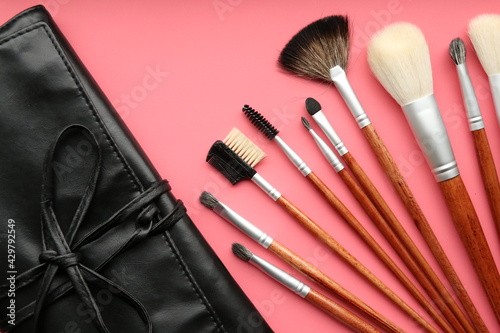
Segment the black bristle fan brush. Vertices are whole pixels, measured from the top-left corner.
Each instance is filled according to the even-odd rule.
[[[448,136],[434,95],[431,63],[429,51],[426,40],[421,30],[413,24],[403,22],[392,24],[384,28],[373,37],[368,47],[368,62],[373,73],[382,85],[402,108],[412,130],[425,155],[438,183],[463,244],[466,249],[498,320],[500,321],[500,275],[474,207],[460,174]]]
[[[350,33],[348,17],[339,15],[325,17],[312,23],[302,29],[288,42],[279,55],[278,61],[281,67],[287,71],[299,76],[334,84],[352,113],[380,164],[393,185],[395,189],[449,281],[458,297],[477,327],[484,327],[478,313],[454,269],[439,243],[430,225],[391,155],[375,129],[356,96],[347,78],[345,71],[348,62]],[[405,244],[416,260],[424,259],[401,225],[395,224],[396,220],[392,219],[388,206],[372,185],[367,176],[355,161],[343,159],[372,201],[389,223],[393,226],[394,230]],[[455,315],[470,332],[474,330],[461,310],[450,296],[439,279],[434,274],[430,278],[438,289],[444,291],[443,298],[449,304]],[[427,264],[422,260],[422,266]]]
[[[292,148],[288,146],[285,142],[279,135],[279,130],[275,127],[259,112],[246,104],[242,109],[243,112],[251,122],[258,129],[269,139],[277,143],[297,169],[308,179],[323,196],[326,200],[336,211],[358,234],[407,289],[412,295],[443,329],[445,332],[454,332],[451,328],[428,300],[415,286],[407,277],[404,273],[377,242],[347,208],[328,187],[307,165]],[[416,263],[377,210],[367,197],[363,203],[364,205],[373,207],[374,215],[370,216],[378,228],[390,243],[419,282],[433,299],[437,302],[441,301],[439,293],[432,285],[423,272],[423,268]],[[338,159],[336,165],[342,165]],[[347,172],[344,168],[343,172]]]
[[[430,332],[435,330],[422,316],[413,309],[385,284],[350,253],[345,248],[314,221],[288,200],[253,168],[266,155],[263,151],[238,130],[234,128],[223,141],[218,140],[211,147],[207,155],[206,161],[222,174],[234,185],[242,180],[249,179],[253,182],[290,214],[307,230],[315,236],[331,250],[338,255],[362,275],[368,281],[404,311],[420,325]],[[384,326],[389,332],[398,332],[399,330],[393,326],[385,322],[379,322],[379,324]]]

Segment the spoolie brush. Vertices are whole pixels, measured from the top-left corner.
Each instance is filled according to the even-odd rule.
[[[468,30],[468,34],[483,68],[488,76],[493,99],[499,123],[500,123],[500,15],[496,14],[482,14],[472,19],[469,24]]]
[[[390,332],[401,332],[400,328],[365,303],[356,296],[344,288],[316,267],[302,258],[298,255],[245,219],[210,193],[205,191],[200,196],[201,203],[208,208],[213,211],[236,227],[256,242],[276,255],[309,278],[321,285],[334,294],[340,297],[369,317],[386,330]]]
[[[472,133],[479,165],[485,190],[487,194],[491,211],[496,225],[499,238],[500,238],[500,185],[493,157],[491,151],[480,109],[468,71],[466,63],[466,48],[464,42],[459,38],[455,38],[450,44],[450,55],[455,64],[460,82],[463,99],[469,121],[470,129]]]
[[[432,71],[429,52],[425,38],[419,28],[409,23],[396,23],[386,27],[374,36],[368,47],[368,59],[371,70],[387,91],[401,106],[416,138],[419,143],[436,178],[455,224],[457,230],[474,266],[480,280],[498,319],[500,320],[500,276],[492,254],[471,200],[460,175],[450,142],[433,93]]]
[[[268,138],[277,142],[289,158],[302,173],[316,188],[336,211],[362,239],[410,292],[445,331],[452,332],[451,327],[444,321],[440,315],[425,297],[414,285],[397,265],[349,210],[328,187],[313,172],[305,163],[278,135],[279,131],[263,116],[257,111],[245,104],[243,111],[252,123]],[[425,288],[431,296],[431,298],[440,301],[440,295],[421,271],[427,267],[418,266],[405,249],[403,245],[397,238],[391,228],[359,187],[356,188],[355,181],[347,177],[348,173],[332,152],[326,154],[334,155],[329,159],[334,165],[340,167],[339,173],[346,182],[361,201],[360,202],[367,211],[371,213],[371,217],[379,228],[403,259],[417,279]]]
[[[327,297],[282,270],[256,255],[241,244],[235,243],[232,246],[233,253],[240,259],[250,263],[261,270],[269,276],[294,292],[315,306],[321,309],[350,328],[358,332],[369,333],[374,333],[381,332],[351,312]]]
[[[250,179],[297,220],[300,224],[336,253],[403,310],[418,322],[425,322],[425,320],[361,263],[330,235],[310,218],[298,208],[294,205],[253,169],[241,156],[252,156],[256,154],[256,151],[262,151],[240,132],[238,136],[231,136],[232,139],[226,143],[220,141],[216,141],[209,150],[207,157],[207,162],[214,167],[226,177],[233,185],[244,179]],[[246,142],[246,146],[242,148],[238,154],[228,147],[233,145],[233,141],[242,141]]]
[[[308,112],[324,132],[345,162],[378,212],[373,211],[370,206],[365,203],[366,199],[364,194],[359,193],[356,183],[351,180],[347,171],[338,172],[349,187],[362,206],[372,219],[388,241],[394,246],[401,246],[401,249],[396,249],[408,267],[412,267],[414,262],[418,263],[416,270],[411,270],[415,274],[425,273],[419,281],[434,301],[448,321],[458,332],[463,331],[462,324],[456,320],[460,317],[467,326],[467,321],[460,309],[453,298],[397,218],[371,180],[341,140],[324,114],[318,101],[312,98],[307,98],[305,104]],[[426,238],[428,244],[443,261],[447,258],[431,228],[422,223],[422,233]],[[451,268],[451,273],[455,273],[448,261],[449,265],[444,267]]]

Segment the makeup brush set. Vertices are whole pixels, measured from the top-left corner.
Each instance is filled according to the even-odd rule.
[[[308,216],[253,168],[266,156],[264,152],[235,127],[222,141],[216,141],[209,149],[206,161],[234,184],[246,179],[251,180],[318,240],[347,263],[427,332],[490,332],[479,313],[402,174],[357,97],[346,73],[349,56],[350,24],[346,16],[326,16],[311,23],[294,35],[281,51],[278,61],[281,68],[294,75],[331,84],[337,89],[395,190],[421,234],[453,290],[449,291],[428,262],[387,202],[336,132],[319,102],[311,97],[304,100],[305,109],[328,140],[323,140],[306,118],[302,116],[302,123],[323,155],[380,232],[399,256],[398,260],[406,266],[404,272],[398,265],[331,189],[279,135],[279,130],[249,104],[242,107],[243,114],[268,139],[275,142],[297,169],[327,201],[342,220],[349,225],[414,298],[434,322],[426,320],[348,251],[318,223]],[[401,22],[388,25],[374,35],[367,47],[368,64],[374,76],[400,106],[438,184],[458,234],[499,323],[500,321],[500,275],[482,226],[460,173],[446,129],[434,95],[431,62],[427,42],[421,30],[413,24]],[[203,192],[200,197],[201,203],[228,221],[252,239],[328,291],[329,295],[322,294],[259,257],[241,244],[233,244],[233,252],[237,257],[254,265],[313,304],[319,307],[352,329],[361,332],[403,332],[401,328],[323,272],[241,216],[208,192]],[[447,47],[456,68],[485,191],[498,234],[494,241],[500,241],[500,186],[479,106],[467,68],[465,42],[457,37]],[[488,76],[497,116],[500,124],[500,15],[486,14],[470,20],[467,33],[481,64]],[[347,306],[336,303],[335,298],[341,299]]]

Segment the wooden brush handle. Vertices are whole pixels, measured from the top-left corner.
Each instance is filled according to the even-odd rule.
[[[339,243],[305,214],[282,195],[276,201],[304,227],[316,237],[355,269],[365,278],[397,305],[415,320],[419,322],[425,321],[420,315],[407,304],[396,294],[390,289],[377,277],[360,262],[354,257]]]
[[[272,252],[303,274],[320,285],[321,285],[334,294],[340,297],[357,309],[369,317],[388,332],[400,333],[403,331],[388,319],[362,301],[356,296],[344,288],[320,270],[315,266],[308,262],[292,251],[277,241],[275,239],[268,248]]]
[[[370,145],[375,155],[403,202],[406,208],[423,237],[457,296],[470,318],[477,332],[484,333],[489,333],[488,329],[471,299],[459,277],[422,211],[390,153],[372,124],[361,129]],[[500,208],[500,201],[497,200],[497,204]]]
[[[311,289],[307,296],[304,298],[312,304],[321,309],[333,317],[337,319],[350,328],[357,332],[366,333],[381,333],[377,329],[361,319],[346,309],[315,290]]]
[[[307,177],[324,196],[329,203],[339,214],[357,233],[377,256],[391,271],[412,295],[440,326],[446,332],[455,332],[434,307],[397,265],[377,242],[347,208],[323,182],[312,172]],[[428,280],[414,261],[375,207],[347,171],[348,170],[342,169],[339,174],[356,198],[360,203],[382,233],[410,269],[420,284],[425,286],[432,299],[440,300],[439,294]]]
[[[451,295],[435,273],[402,225],[392,211],[388,205],[369,178],[351,154],[348,153],[343,156],[345,162],[351,170],[368,197],[383,217],[385,221],[395,233],[397,238],[403,245],[417,263],[427,278],[420,281],[421,283],[428,279],[433,287],[425,290],[429,293],[436,289],[438,293],[437,299],[430,295],[450,324],[459,332],[465,330],[470,333],[474,333],[475,331],[465,314],[460,309]]]
[[[491,305],[499,322],[500,322],[500,275],[477,215],[462,179],[460,175],[451,179],[439,183],[442,194],[443,193],[446,203],[454,221],[455,226],[468,253],[478,276],[489,299]]]
[[[447,317],[451,318],[454,327],[458,327],[458,330],[463,331],[461,326],[451,312],[442,303],[439,293],[428,279],[419,266],[415,261],[376,208],[358,184],[345,168],[338,173],[353,195],[357,200],[374,223],[409,269],[417,280],[424,288],[429,295],[443,311],[446,311]],[[419,290],[413,290],[411,281],[405,281],[404,277],[400,277],[400,273],[394,273],[431,316],[445,332],[455,332],[455,330],[448,324],[427,299],[421,294]]]
[[[496,225],[498,235],[500,239],[500,185],[495,165],[485,130],[481,128],[480,130],[472,131],[475,146],[484,186],[487,194],[491,211]]]

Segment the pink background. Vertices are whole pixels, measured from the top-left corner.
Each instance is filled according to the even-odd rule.
[[[290,38],[305,25],[324,16],[339,14],[350,15],[352,37],[348,76],[360,100],[402,171],[441,243],[491,331],[496,332],[499,328],[453,225],[437,186],[398,106],[370,73],[366,60],[366,46],[370,36],[384,26],[392,22],[407,21],[418,25],[427,37],[432,59],[436,96],[442,112],[463,178],[475,205],[496,260],[500,263],[500,246],[488,208],[466,119],[454,66],[448,54],[449,41],[460,36],[467,42],[469,68],[478,96],[495,160],[500,165],[500,135],[486,77],[466,37],[466,28],[470,19],[481,13],[500,12],[500,3],[492,1],[422,1],[402,0],[342,1],[338,0],[290,1],[201,0],[197,1],[105,1],[47,0],[40,3],[48,8],[61,29],[163,176],[169,180],[176,196],[183,200],[191,217],[237,281],[276,332],[346,332],[350,330],[232,255],[230,243],[240,242],[256,253],[305,281],[305,279],[198,202],[201,191],[207,190],[272,236],[332,276],[337,281],[409,332],[421,331],[409,318],[317,241],[249,180],[233,186],[204,160],[208,150],[214,140],[223,139],[234,125],[265,150],[268,156],[256,168],[259,173],[331,234],[353,254],[426,318],[424,311],[290,163],[274,143],[266,140],[243,116],[241,107],[248,103],[269,119],[280,131],[280,136],[294,149],[353,212],[392,257],[396,257],[389,245],[377,231],[339,178],[325,161],[299,120],[302,115],[311,120],[305,111],[304,100],[308,97],[316,98],[350,150],[367,172],[439,275],[443,275],[377,162],[368,145],[339,95],[333,87],[299,78],[283,72],[276,66],[279,52]],[[22,10],[40,2],[0,0],[0,22],[4,22]]]

